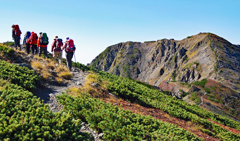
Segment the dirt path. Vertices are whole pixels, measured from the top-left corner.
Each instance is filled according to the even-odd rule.
[[[84,72],[79,69],[74,69],[76,70],[72,72],[73,76],[73,78],[66,83],[67,84],[62,86],[52,83],[42,82],[41,86],[37,87],[37,89],[32,93],[41,99],[42,100],[44,100],[44,103],[49,105],[50,109],[54,112],[57,112],[61,110],[62,108],[62,106],[58,104],[58,102],[56,98],[57,95],[61,95],[63,91],[64,93],[68,88],[75,87],[79,87],[84,83],[85,79],[85,77],[89,74],[85,72]]]
[[[32,93],[39,98],[44,101],[44,103],[49,105],[50,110],[54,112],[58,112],[64,107],[61,105],[59,105],[58,101],[56,98],[57,95],[60,95],[68,89],[72,87],[80,87],[84,84],[86,76],[90,73],[84,72],[78,68],[74,68],[74,71],[71,72],[73,76],[71,80],[64,80],[67,82],[63,85],[62,85],[52,82],[48,82],[44,80],[41,80],[36,89]],[[43,61],[37,60],[31,55],[26,55],[24,47],[22,51],[17,51],[12,46],[15,51],[10,59],[4,58],[3,59],[16,65],[28,67],[30,69],[32,69],[30,63],[36,61],[41,61],[39,62],[44,63]],[[98,133],[89,127],[90,125],[83,122],[82,124],[82,128],[78,130],[80,131],[78,132],[89,132],[93,138],[94,141],[101,141],[101,139],[100,139],[103,135],[103,133]],[[86,139],[88,140],[92,140],[92,138],[90,139]]]

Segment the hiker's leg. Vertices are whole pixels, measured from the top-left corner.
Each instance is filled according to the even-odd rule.
[[[73,53],[75,52],[70,52],[70,66],[69,64],[70,68],[70,72],[72,67],[72,63]]]
[[[32,55],[34,55],[34,45],[31,45]]]
[[[45,59],[47,59],[48,58],[47,53],[47,47],[44,47],[44,48],[43,52],[44,50]]]
[[[20,36],[17,36],[17,46],[19,46],[19,50],[21,50],[20,40]]]
[[[53,55],[53,61],[57,63],[56,59],[57,55],[57,52],[54,52]]]
[[[33,54],[37,54],[37,45],[32,45],[33,51],[34,51]]]
[[[62,51],[60,52],[59,53],[58,59],[59,57],[58,61],[59,59],[59,63],[61,66],[62,62]]]
[[[30,52],[30,44],[26,44],[26,49],[28,55]]]
[[[35,53],[37,56],[38,52],[38,48],[37,45],[33,46],[35,47]]]
[[[40,57],[42,53],[43,50],[42,47],[40,47],[39,56]]]
[[[32,54],[35,55],[36,54],[35,45],[32,45]]]
[[[20,51],[21,49],[20,40],[20,36],[15,36],[16,40],[16,49],[18,45],[19,49]]]
[[[14,46],[16,50],[17,48],[17,43],[16,36],[14,36]]]
[[[40,52],[38,47],[36,47],[36,54],[38,54]]]
[[[69,66],[69,52],[66,52],[66,63],[68,68],[70,69]]]

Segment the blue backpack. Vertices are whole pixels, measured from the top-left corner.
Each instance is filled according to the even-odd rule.
[[[26,40],[31,36],[31,32],[29,31],[28,30],[26,36],[25,34]]]
[[[23,44],[24,46],[31,35],[31,32],[29,31],[28,30],[25,36],[24,37]]]

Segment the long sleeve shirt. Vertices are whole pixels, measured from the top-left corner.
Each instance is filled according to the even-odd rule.
[[[57,48],[56,46],[57,40],[55,38],[54,41],[52,44],[52,45],[51,51],[57,52],[61,52],[62,51],[61,48]]]
[[[41,36],[38,38],[37,45],[37,47],[47,47],[47,45],[42,45],[40,44]]]

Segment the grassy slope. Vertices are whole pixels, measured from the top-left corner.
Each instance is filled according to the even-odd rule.
[[[103,85],[104,83],[103,84],[104,80],[107,84],[106,88],[110,91],[110,87],[114,87],[116,86],[112,84],[115,82],[117,83],[119,82],[117,81],[126,82],[126,85],[125,85],[121,85],[123,86],[123,89],[127,89],[131,91],[129,94],[135,91],[136,93],[136,91],[135,87],[132,87],[126,86],[129,85],[133,86],[131,85],[139,86],[143,88],[143,90],[149,91],[160,94],[159,96],[163,98],[166,97],[158,92],[149,87],[145,86],[134,81],[128,79],[122,78],[106,73],[97,71],[97,70],[90,67],[85,66],[79,63],[73,63],[73,65],[80,68],[85,71],[91,70],[98,74],[100,78],[99,81],[99,83]],[[217,137],[223,140],[226,139],[236,139],[240,137],[235,134],[232,134],[232,133],[222,129],[217,126],[213,126],[210,124],[213,127],[221,130],[221,132],[223,132],[218,135],[216,130],[212,129],[211,131],[208,126],[206,130],[203,129],[203,131],[207,133]],[[139,97],[141,92],[138,92],[137,95],[132,95],[133,97],[130,96],[130,97],[123,91],[124,92],[118,91],[120,92],[115,91],[115,95],[116,94],[124,99],[128,100],[129,101],[136,102],[142,105],[146,105],[151,106],[158,108],[160,107],[154,106],[155,104],[152,105],[150,101],[149,103],[149,99],[151,101],[152,98],[150,97],[145,97],[148,99],[144,99],[148,101],[137,101]],[[173,137],[175,136],[168,138],[169,139],[184,139],[184,137]],[[92,100],[97,102],[99,100],[87,96],[88,99],[85,100]],[[170,133],[174,132],[178,130],[178,128],[174,127],[172,131]],[[174,101],[178,103],[178,101],[175,101],[174,98],[170,97],[168,97],[169,99]],[[72,105],[72,108],[70,105],[70,109],[74,109],[74,107],[77,105]],[[140,135],[136,134],[136,139],[141,139],[138,136]],[[183,131],[193,137],[192,135],[187,132],[183,130],[182,131],[183,133]],[[157,132],[162,133],[163,133],[162,129]],[[131,99],[134,97],[134,98],[138,98],[135,100]],[[62,98],[62,102],[64,103],[64,98]],[[163,124],[167,125],[169,124],[165,123],[160,123]],[[67,97],[71,99],[71,96],[67,96]],[[84,116],[84,114],[80,114],[80,116]],[[142,117],[138,115],[135,116],[143,118]],[[91,103],[93,104],[93,108],[95,103]],[[78,100],[80,99],[76,99],[74,100]],[[193,107],[191,108],[195,108],[197,107]],[[236,128],[238,129],[238,125]],[[106,138],[108,137],[106,134]],[[123,83],[118,83],[120,84],[122,84]],[[158,102],[158,99],[157,101],[154,102]],[[216,120],[219,122],[221,121]],[[113,89],[112,92],[114,92]],[[85,108],[87,107],[85,106],[84,106]],[[110,112],[112,112],[111,109]],[[169,125],[169,126],[173,126],[171,125]],[[158,122],[160,121],[155,121]]]

